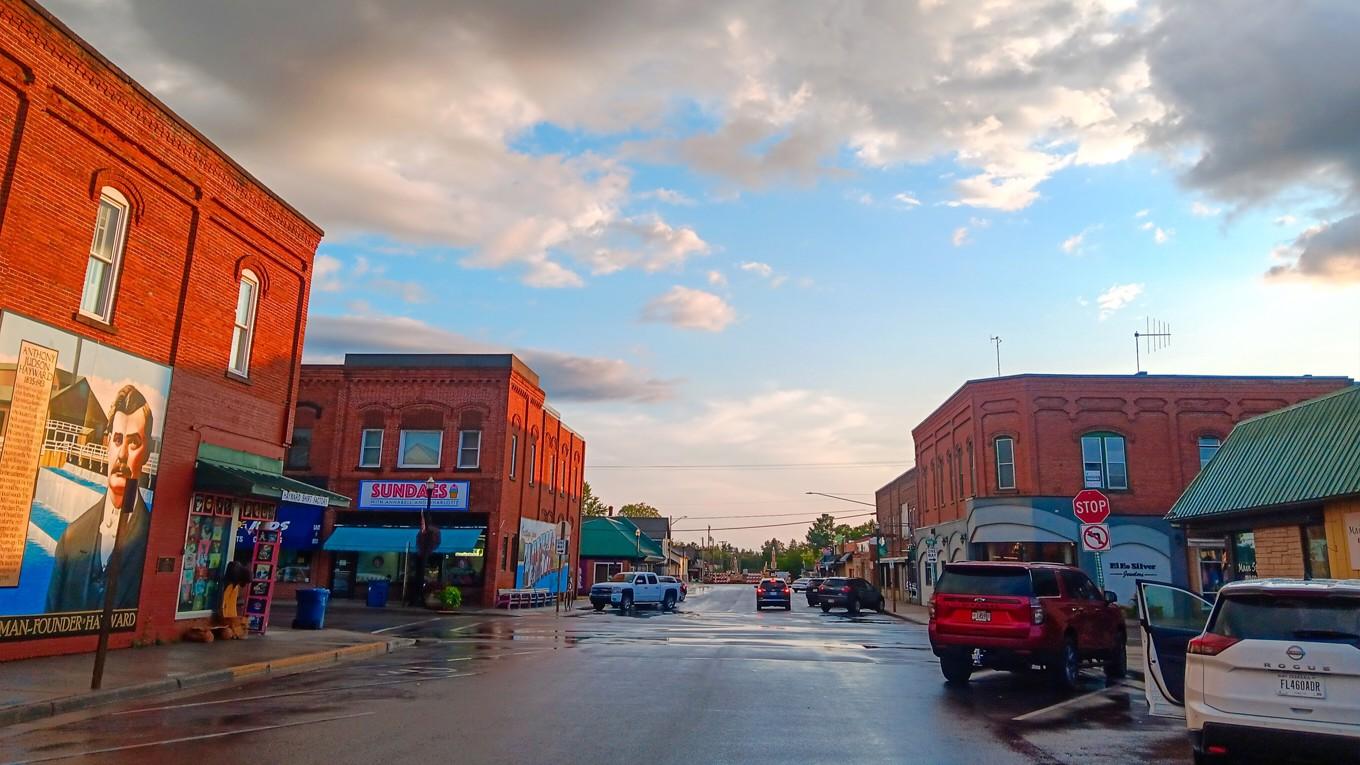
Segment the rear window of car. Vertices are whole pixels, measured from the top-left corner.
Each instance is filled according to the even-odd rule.
[[[935,586],[935,593],[942,594],[1019,596],[1029,597],[1034,593],[1028,569],[1013,567],[955,567],[951,566],[944,571]]]
[[[848,586],[848,579],[840,578],[828,578],[823,581],[822,584],[832,587],[841,587]]]
[[[763,589],[783,589],[788,585],[782,580],[767,580],[760,582]]]
[[[1254,594],[1221,596],[1221,604],[1207,632],[1240,639],[1333,642],[1345,643],[1360,646],[1360,598],[1346,597],[1320,597]]]

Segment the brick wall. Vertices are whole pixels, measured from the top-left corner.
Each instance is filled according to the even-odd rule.
[[[1098,430],[1124,436],[1127,455],[1128,490],[1107,490],[1114,514],[1163,515],[1199,471],[1198,439],[1203,435],[1225,439],[1237,421],[1334,391],[1353,383],[1345,377],[1242,377],[1047,375],[1019,375],[967,382],[913,430],[921,522],[928,526],[963,518],[970,498],[1017,496],[1073,496],[1083,488],[1081,436]],[[997,437],[1014,439],[1015,489],[1009,490],[998,487],[995,447]]]
[[[138,633],[115,635],[113,645],[177,636],[184,624],[173,619],[194,459],[200,442],[210,442],[278,459],[288,441],[312,260],[322,231],[268,191],[208,141],[37,6],[20,0],[0,0],[0,254],[0,308],[173,368],[140,603]],[[111,317],[107,325],[81,317],[78,311],[101,188],[113,188],[129,201],[129,222]],[[238,282],[242,268],[253,269],[262,279],[248,381],[230,379],[226,375]],[[94,638],[62,638],[0,644],[0,658],[92,650]],[[156,557],[174,558],[173,572],[155,573]]]
[[[310,466],[289,468],[289,475],[324,482],[328,489],[357,498],[360,480],[434,478],[469,481],[469,513],[484,514],[488,524],[483,592],[465,595],[486,604],[493,601],[495,590],[514,587],[521,519],[569,524],[571,569],[576,570],[585,443],[545,406],[546,396],[531,371],[521,374],[522,362],[502,368],[419,367],[416,354],[408,366],[383,368],[325,365],[303,365],[296,418],[298,426],[313,428]],[[444,446],[440,468],[405,469],[397,467],[399,436],[404,416],[413,413],[432,414],[442,422]],[[482,430],[481,458],[478,469],[457,469],[458,431],[463,428]],[[362,430],[376,427],[385,430],[380,468],[358,467]],[[320,553],[313,568],[314,577],[326,585],[332,558]],[[336,515],[334,510],[327,512],[323,537],[334,528]]]
[[[887,537],[889,556],[894,557],[905,555],[909,531],[920,524],[918,501],[917,472],[916,468],[911,468],[875,492],[876,518],[880,528]],[[907,505],[908,510],[904,521],[902,510],[903,505]]]
[[[1296,525],[1253,529],[1254,534],[1257,574],[1261,577],[1281,577],[1302,578],[1305,574],[1305,563],[1300,528]]]

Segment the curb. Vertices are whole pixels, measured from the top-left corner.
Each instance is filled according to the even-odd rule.
[[[228,684],[245,678],[270,674],[291,674],[345,661],[392,652],[399,648],[414,645],[416,640],[395,638],[384,641],[372,642],[284,657],[266,662],[257,662],[194,674],[90,692],[0,709],[0,727],[12,725],[113,703],[183,690]]]

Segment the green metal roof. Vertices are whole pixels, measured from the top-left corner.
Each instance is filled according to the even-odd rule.
[[[1237,425],[1210,462],[1192,482],[1165,517],[1173,522],[1214,517],[1251,510],[1318,501],[1331,497],[1360,494],[1360,386],[1352,386],[1321,397],[1249,419]]]
[[[625,517],[590,517],[583,520],[581,533],[580,556],[584,558],[609,558],[638,559],[639,549],[643,558],[652,557],[663,560],[663,552],[660,545],[645,533],[641,534],[639,547],[639,539],[635,535],[638,527]]]

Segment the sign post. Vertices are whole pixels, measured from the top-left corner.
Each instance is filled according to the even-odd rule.
[[[1106,522],[1111,512],[1109,500],[1102,492],[1094,489],[1084,489],[1073,498],[1073,513],[1082,524],[1080,531],[1082,550],[1095,553],[1098,585],[1103,590],[1105,586],[1103,564],[1100,553],[1111,550],[1111,540],[1110,531]]]

